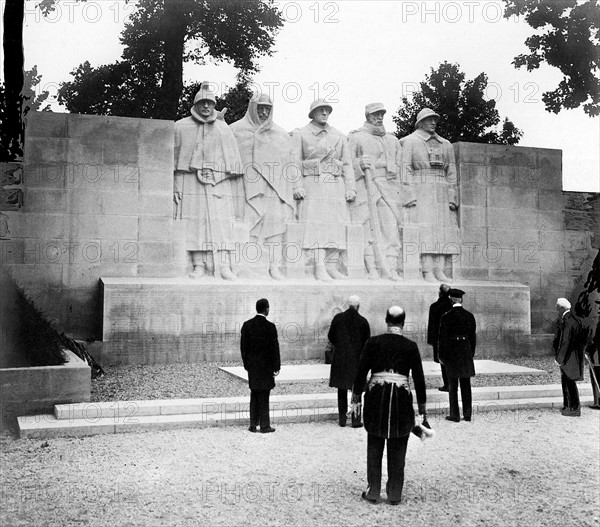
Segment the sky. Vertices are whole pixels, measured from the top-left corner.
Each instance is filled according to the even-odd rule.
[[[384,124],[389,132],[396,130],[391,118],[398,110],[402,96],[411,94],[431,71],[444,61],[458,64],[469,80],[485,71],[489,82],[487,96],[496,100],[501,118],[508,117],[524,134],[518,146],[560,149],[563,153],[563,189],[600,192],[600,118],[589,118],[582,109],[564,110],[557,114],[547,112],[541,98],[544,91],[553,90],[561,79],[560,70],[544,65],[531,73],[510,64],[516,55],[527,52],[524,40],[535,32],[522,18],[503,19],[503,1],[451,0],[316,1],[311,0],[277,2],[286,22],[276,38],[273,56],[259,59],[261,70],[254,78],[254,90],[269,93],[274,99],[274,121],[288,130],[306,125],[309,105],[316,97],[326,98],[334,104],[330,124],[346,133],[361,126],[364,121],[364,106],[371,102],[382,102],[387,109]],[[26,0],[24,40],[26,70],[36,65],[43,79],[38,89],[55,94],[61,81],[71,80],[70,72],[87,59],[94,67],[120,59],[122,48],[118,39],[127,17],[135,8],[121,0],[99,0],[80,3],[70,0],[60,0],[57,11],[45,19],[35,7],[39,0]],[[186,66],[183,75],[186,82],[211,81],[219,94],[234,85],[236,69],[225,63]],[[53,104],[54,111],[63,111],[57,104]]]

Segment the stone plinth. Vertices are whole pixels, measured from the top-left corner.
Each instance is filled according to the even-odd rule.
[[[270,318],[277,326],[283,360],[323,358],[328,341],[326,336],[332,317],[347,306],[346,299],[352,293],[361,297],[360,311],[370,322],[373,334],[385,331],[384,317],[387,308],[395,303],[403,306],[407,312],[405,331],[408,337],[417,341],[424,356],[430,355],[431,349],[425,342],[429,305],[438,297],[438,284],[419,281],[405,281],[396,283],[362,280],[330,283],[302,280],[280,282],[266,281],[229,282],[213,279],[102,278],[103,310],[103,342],[100,360],[105,364],[149,364],[183,362],[240,360],[239,337],[242,323],[255,315],[255,301],[262,297],[268,298],[271,306]],[[487,282],[470,282],[459,285],[466,291],[464,306],[476,315],[478,326],[478,357],[483,358],[490,355],[518,355],[517,340],[530,334],[530,296],[528,287],[517,283]]]
[[[0,368],[1,406],[2,420],[19,415],[49,411],[57,404],[85,402],[90,400],[91,380],[90,367],[70,351],[64,350],[67,360],[64,365],[54,366]]]

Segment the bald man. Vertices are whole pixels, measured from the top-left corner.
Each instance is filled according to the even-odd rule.
[[[383,451],[387,441],[387,456],[388,478],[386,489],[388,502],[393,505],[398,505],[401,501],[404,479],[404,467],[409,435],[415,424],[415,418],[412,395],[408,376],[412,374],[418,405],[419,414],[426,420],[426,389],[421,358],[417,344],[402,335],[405,318],[405,311],[400,306],[391,306],[386,313],[387,332],[369,339],[366,343],[361,357],[353,389],[352,403],[359,406],[369,370],[371,374],[365,395],[364,408],[364,426],[368,433],[367,446],[367,475],[368,487],[361,497],[372,504],[380,501]]]
[[[339,425],[342,427],[346,426],[348,406],[348,390],[351,390],[356,374],[361,353],[365,343],[370,338],[370,327],[368,321],[359,314],[360,300],[358,296],[353,295],[348,298],[348,310],[337,314],[333,319],[327,336],[334,348],[330,373],[330,387],[338,388],[338,405]],[[352,414],[352,428],[361,427],[360,417]]]

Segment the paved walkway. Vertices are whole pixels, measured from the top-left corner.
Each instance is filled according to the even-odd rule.
[[[308,382],[312,381],[316,382],[329,379],[330,369],[330,365],[324,364],[305,364],[301,365],[283,365],[280,373],[277,378],[277,383]],[[492,360],[475,360],[475,370],[478,375],[518,375],[541,374],[547,373],[545,371]],[[432,361],[423,361],[423,366],[425,377],[441,377],[439,364]],[[221,367],[220,369],[234,376],[247,380],[247,373],[242,366],[237,367]]]

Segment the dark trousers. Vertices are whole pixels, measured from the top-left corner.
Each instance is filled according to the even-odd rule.
[[[340,418],[345,418],[348,411],[348,390],[342,389],[338,389],[338,413]]]
[[[382,462],[384,447],[387,440],[387,456],[388,478],[386,489],[387,496],[390,501],[401,501],[404,479],[404,472],[405,460],[409,435],[397,438],[391,438],[387,439],[368,434],[367,449],[367,480],[368,484],[367,497],[371,499],[378,499],[381,491],[382,469]]]
[[[578,389],[576,381],[569,379],[564,373],[561,368],[561,380],[563,395],[563,407],[571,409],[576,410],[580,408],[580,403]]]
[[[451,377],[447,380],[449,381],[449,394],[450,416],[456,418],[460,418],[460,411],[458,401],[458,387],[460,382],[461,397],[463,410],[463,416],[468,419],[472,417],[472,396],[470,378],[455,378]]]
[[[250,399],[250,426],[253,427],[268,428],[270,425],[269,404],[270,390],[251,390]]]
[[[590,381],[592,386],[593,398],[594,402],[592,403],[597,406],[600,405],[600,366],[590,366]]]

